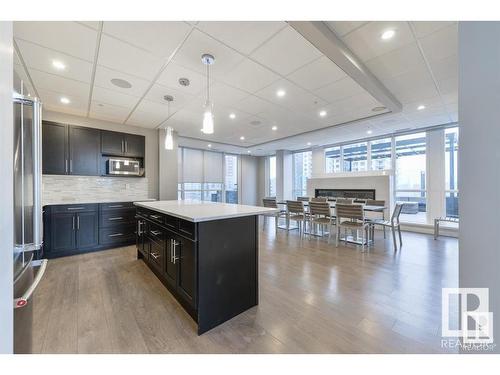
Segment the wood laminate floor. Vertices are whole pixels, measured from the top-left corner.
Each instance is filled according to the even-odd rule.
[[[431,235],[403,232],[403,249],[394,254],[389,234],[385,241],[380,233],[376,233],[376,246],[366,253],[352,245],[335,247],[333,237],[329,244],[326,238],[300,239],[296,232],[287,233],[281,229],[276,236],[270,224],[260,235],[259,279],[260,283],[260,304],[201,336],[197,336],[194,322],[141,260],[136,260],[136,250],[133,246],[57,259],[49,261],[46,274],[36,293],[34,303],[34,351],[38,353],[423,353],[444,352],[441,348],[441,288],[458,286],[458,240],[441,236],[436,242]]]

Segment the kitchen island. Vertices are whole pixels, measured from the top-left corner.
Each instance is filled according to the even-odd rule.
[[[198,324],[198,334],[201,334],[258,304],[258,215],[276,212],[275,209],[252,206],[209,202],[189,201],[174,201],[136,202],[137,214],[137,254],[146,264]]]

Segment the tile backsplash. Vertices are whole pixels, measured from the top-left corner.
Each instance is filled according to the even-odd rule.
[[[75,201],[82,202],[87,201],[91,202],[98,201],[139,200],[148,198],[148,181],[146,177],[142,178],[110,177],[82,176],[42,175],[42,198],[43,204],[61,204],[75,202]]]

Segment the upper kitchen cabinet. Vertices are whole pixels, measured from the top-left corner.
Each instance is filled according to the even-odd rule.
[[[100,129],[81,127],[75,127],[64,124],[44,121],[42,131],[42,168],[43,174],[72,175],[81,175],[96,176],[100,174],[99,166],[100,154]]]
[[[91,175],[89,176],[99,175],[100,147],[100,130],[91,128],[79,127],[69,127],[69,154],[70,174],[79,175]]]
[[[107,155],[124,156],[129,157],[144,158],[145,150],[145,137],[143,136],[123,133],[108,131],[101,131],[101,150],[102,154]]]
[[[63,175],[69,173],[68,146],[68,125],[43,121],[42,140],[42,166],[43,174],[56,174]]]

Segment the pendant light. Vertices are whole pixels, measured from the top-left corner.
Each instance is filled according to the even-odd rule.
[[[213,108],[213,104],[210,100],[210,92],[209,88],[210,80],[209,81],[210,66],[214,63],[215,59],[213,55],[207,54],[202,54],[202,61],[207,67],[207,98],[204,107],[202,132],[205,134],[214,134],[214,121]]]
[[[165,150],[173,150],[173,128],[169,126],[168,125],[165,129],[165,137],[164,144]],[[169,95],[165,95],[164,98],[167,102],[168,109],[167,110],[167,122],[170,116],[170,103],[174,100],[173,96]]]

